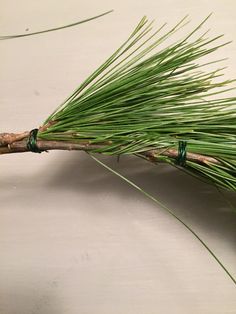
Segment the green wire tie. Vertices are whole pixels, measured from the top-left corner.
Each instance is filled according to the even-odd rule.
[[[176,164],[180,166],[185,166],[186,162],[186,157],[187,153],[186,150],[187,142],[185,141],[179,141],[178,150],[178,157],[176,159]]]
[[[32,130],[31,130],[28,138],[27,145],[28,150],[35,153],[41,153],[42,151],[38,148],[37,143],[37,135],[39,130],[38,129],[34,129]],[[187,154],[186,150],[187,142],[185,141],[179,141],[178,150],[178,156],[176,159],[176,161],[177,165],[181,166],[185,166],[186,160],[186,154]]]
[[[37,129],[33,129],[32,131],[31,129],[27,142],[27,147],[29,151],[36,153],[41,153],[41,150],[38,148],[37,143],[37,135],[39,130]]]

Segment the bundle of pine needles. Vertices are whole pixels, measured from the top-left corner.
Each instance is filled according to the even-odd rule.
[[[203,72],[203,67],[221,60],[204,63],[200,59],[229,43],[215,44],[223,35],[208,39],[205,32],[194,39],[207,18],[186,37],[164,48],[155,49],[188,23],[186,17],[171,29],[161,35],[167,24],[163,24],[157,31],[152,30],[153,22],[149,22],[145,16],[122,46],[78,87],[75,91],[54,113],[50,115],[40,128],[18,134],[0,133],[0,154],[32,151],[39,152],[56,149],[71,150],[81,150],[109,155],[133,154],[155,163],[166,162],[214,185],[236,191],[236,114],[235,110],[236,97],[217,97],[232,88],[227,87],[233,80],[219,81],[223,69]],[[171,210],[135,184],[92,156],[95,160],[130,184],[164,209],[185,226],[203,245],[225,271],[236,285],[236,281],[223,264],[205,243],[188,225]],[[68,27],[82,23],[82,21],[73,24],[49,30],[31,33],[26,35],[0,36],[0,40],[39,34]],[[110,12],[86,20],[91,20]]]
[[[144,17],[126,41],[92,74],[81,84],[78,88],[54,113],[50,115],[41,127],[33,133],[25,132],[21,134],[1,134],[0,139],[0,153],[20,152],[29,150],[40,151],[52,149],[77,149],[110,155],[132,154],[154,162],[165,162],[182,169],[193,175],[209,181],[218,186],[236,191],[236,113],[235,109],[236,97],[219,97],[220,94],[230,89],[228,86],[233,80],[218,81],[222,73],[222,69],[206,72],[202,68],[219,60],[207,63],[201,62],[201,58],[215,51],[228,43],[216,43],[222,36],[207,39],[207,33],[201,34],[194,39],[207,19],[184,38],[164,48],[156,49],[169,38],[188,23],[186,17],[165,33],[166,23],[153,32],[153,23]]]

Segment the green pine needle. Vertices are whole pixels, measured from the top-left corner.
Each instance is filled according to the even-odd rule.
[[[184,170],[196,176],[213,183],[218,186],[236,191],[236,113],[235,109],[236,97],[222,97],[221,94],[233,88],[229,86],[234,80],[220,80],[222,73],[222,67],[208,72],[203,71],[204,67],[220,60],[204,63],[201,59],[229,43],[218,43],[222,35],[212,38],[207,38],[207,32],[198,34],[207,18],[189,34],[175,43],[163,48],[165,41],[185,26],[188,22],[186,16],[179,23],[165,32],[166,24],[153,31],[153,22],[149,22],[144,16],[135,29],[124,43],[93,73],[86,79],[64,103],[45,121],[44,125],[53,121],[47,129],[38,134],[39,138],[47,140],[86,142],[90,144],[110,143],[92,151],[109,155],[134,154],[142,157],[143,152],[153,149],[178,149],[179,141],[187,142],[187,152],[210,156],[218,160],[218,164],[210,163],[200,164],[187,159]],[[176,166],[176,159],[156,154],[156,161],[166,162]]]
[[[30,36],[37,35],[54,31],[61,30],[67,28],[73,27],[86,22],[96,19],[112,12],[114,10],[111,10],[106,12],[90,18],[66,25],[45,30],[34,32],[29,33],[12,35],[8,35],[0,36],[0,40],[2,40],[18,38]]]
[[[205,248],[215,260],[218,264],[225,272],[236,286],[236,280],[226,267],[209,247],[193,229],[178,216],[169,208],[156,198],[152,196],[152,195],[145,191],[140,187],[130,180],[101,161],[94,156],[90,154],[89,154],[93,160],[94,160],[99,164],[103,166],[103,167],[123,180],[131,186],[140,192],[146,197],[150,199],[155,203],[160,206],[163,210],[169,213],[173,218],[177,220],[195,237]]]

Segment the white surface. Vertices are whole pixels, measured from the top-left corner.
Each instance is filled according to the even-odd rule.
[[[236,289],[231,281],[200,243],[182,226],[160,208],[82,153],[72,152],[52,152],[48,154],[27,154],[0,157],[0,314],[38,314],[125,314],[162,314],[177,313],[209,314],[236,313]],[[165,21],[175,23],[188,12],[193,20],[189,30],[213,10],[214,14],[206,26],[212,28],[212,34],[226,33],[226,40],[236,39],[236,1],[230,1],[92,1],[5,1],[1,0],[0,27],[2,34],[23,32],[27,27],[32,31],[72,22],[111,9],[116,10],[113,14],[75,28],[36,37],[0,42],[1,67],[0,78],[0,131],[21,131],[37,127],[66,96],[122,42],[144,14],[156,19],[158,25]],[[215,189],[169,167],[155,166],[134,158],[122,157],[118,165],[115,158],[107,159],[108,163],[139,184],[171,208],[198,233],[221,260],[232,274],[236,275],[236,217]],[[236,42],[216,53],[217,57],[229,57],[227,76],[236,77]],[[235,205],[236,195],[230,193],[226,195]]]

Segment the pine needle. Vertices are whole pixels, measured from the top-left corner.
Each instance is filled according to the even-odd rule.
[[[191,227],[187,224],[170,209],[160,201],[147,192],[137,185],[132,181],[127,178],[104,163],[93,155],[89,154],[91,158],[101,165],[106,169],[120,178],[130,185],[157,204],[159,206],[182,224],[189,231],[193,234],[196,239],[200,242],[216,261],[229,277],[233,282],[236,286],[236,280],[233,276],[227,269],[224,265],[220,260],[209,247]]]
[[[86,22],[96,19],[112,12],[114,10],[111,10],[106,12],[90,18],[84,19],[86,20],[77,21],[77,22],[66,25],[45,30],[28,33],[23,34],[9,35],[4,35],[0,36],[0,40],[12,39],[24,37],[30,36],[37,35],[54,31],[61,30],[67,28],[73,27]]]
[[[221,94],[232,89],[230,85],[235,80],[221,80],[223,68],[217,68],[212,71],[204,72],[203,68],[207,65],[219,62],[220,60],[209,61],[204,63],[203,58],[229,43],[220,42],[222,35],[211,38],[206,37],[207,32],[198,34],[209,17],[182,39],[168,46],[163,46],[165,42],[189,22],[186,17],[166,32],[167,24],[163,24],[158,30],[153,29],[153,22],[149,22],[144,16],[125,42],[93,73],[78,87],[75,91],[45,122],[49,127],[38,133],[38,138],[44,140],[69,141],[92,144],[109,143],[91,151],[109,155],[134,154],[143,158],[143,152],[150,150],[156,150],[178,149],[181,142],[185,141],[187,153],[199,154],[214,158],[218,163],[206,161],[200,163],[187,159],[181,167],[185,171],[221,187],[236,191],[236,113],[235,109],[236,97],[222,97]],[[174,157],[164,156],[158,153],[151,160],[157,162],[165,162],[179,167]]]

